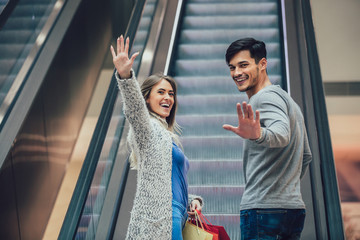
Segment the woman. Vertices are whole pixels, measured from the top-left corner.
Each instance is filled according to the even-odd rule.
[[[130,59],[128,55],[129,45],[129,37],[125,43],[122,35],[117,40],[117,53],[111,45],[111,51],[116,71],[115,75],[124,101],[124,113],[130,124],[130,129],[128,137],[128,141],[132,151],[131,166],[138,170],[137,177],[137,188],[126,239],[161,239],[168,240],[182,239],[182,230],[187,218],[187,205],[192,213],[195,209],[201,210],[203,200],[198,196],[188,196],[186,178],[189,165],[188,161],[179,147],[179,138],[174,132],[176,128],[175,116],[177,105],[175,81],[170,76],[152,75],[142,83],[141,91],[131,66],[139,53],[133,54]],[[187,199],[191,200],[189,205]]]

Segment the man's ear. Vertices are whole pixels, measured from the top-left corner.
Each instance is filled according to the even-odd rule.
[[[262,58],[259,62],[260,70],[266,70],[267,66],[267,59],[266,58]]]

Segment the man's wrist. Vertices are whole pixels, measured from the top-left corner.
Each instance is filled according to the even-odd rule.
[[[260,128],[260,136],[258,138],[254,139],[250,139],[248,140],[256,141],[260,140],[263,136],[263,130],[264,129]]]

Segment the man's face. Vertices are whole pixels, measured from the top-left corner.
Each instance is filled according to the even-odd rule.
[[[256,87],[259,82],[259,64],[256,64],[254,58],[251,58],[249,50],[243,50],[234,55],[230,61],[228,65],[230,70],[230,73],[239,91],[243,92],[254,91]]]

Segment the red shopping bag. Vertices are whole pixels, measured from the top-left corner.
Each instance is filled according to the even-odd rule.
[[[216,225],[212,225],[210,221],[200,212],[198,210],[194,210],[197,212],[199,222],[200,222],[204,229],[205,230],[211,233],[215,233],[214,234],[213,240],[230,240],[230,239],[224,227],[222,226]],[[192,223],[196,224],[196,219],[193,218],[191,221],[192,221]]]

